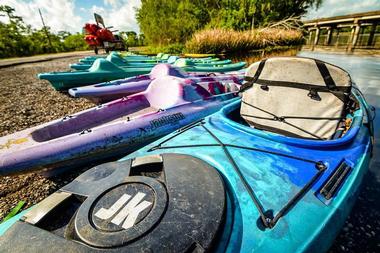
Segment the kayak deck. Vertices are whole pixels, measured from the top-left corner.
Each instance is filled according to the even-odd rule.
[[[356,112],[350,129],[342,138],[334,140],[321,141],[292,138],[259,130],[241,124],[237,119],[240,106],[240,100],[224,107],[222,111],[159,140],[138,151],[126,156],[122,161],[135,157],[171,153],[191,155],[208,163],[220,172],[229,190],[229,196],[236,205],[232,204],[233,214],[233,231],[225,231],[226,235],[231,232],[229,240],[238,240],[240,234],[242,244],[230,244],[233,250],[239,248],[242,253],[254,250],[297,252],[320,249],[326,250],[341,226],[352,205],[352,199],[358,191],[362,178],[368,167],[370,152],[370,138],[367,128],[362,125],[363,113],[360,109]],[[331,191],[332,197],[328,197],[324,190],[328,192],[327,182],[341,167],[348,169],[343,180],[338,185],[338,191]]]

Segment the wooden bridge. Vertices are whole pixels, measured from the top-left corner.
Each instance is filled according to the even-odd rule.
[[[319,49],[343,51],[351,52],[359,50],[380,50],[380,11],[373,11],[369,12],[361,13],[333,17],[329,18],[324,18],[307,21],[304,21],[304,26],[307,30],[308,34],[304,48],[311,50]]]

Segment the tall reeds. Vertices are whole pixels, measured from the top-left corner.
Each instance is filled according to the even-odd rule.
[[[256,50],[272,46],[282,46],[297,45],[303,43],[303,35],[301,30],[297,29],[269,28],[265,28],[263,29],[259,29],[244,31],[238,31],[223,29],[213,29],[203,30],[195,33],[192,37],[186,44],[186,51],[190,53],[228,53],[232,52]]]

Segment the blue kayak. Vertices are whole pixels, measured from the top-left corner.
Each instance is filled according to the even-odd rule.
[[[351,210],[360,187],[363,176],[367,171],[372,149],[373,119],[371,109],[358,89],[353,86],[348,95],[353,103],[344,115],[346,126],[343,132],[328,139],[304,138],[289,136],[251,126],[241,112],[250,89],[259,82],[258,73],[242,87],[242,98],[223,107],[219,112],[191,124],[127,156],[119,161],[99,165],[89,170],[29,211],[19,215],[0,226],[0,250],[7,252],[13,250],[15,244],[20,252],[32,248],[39,252],[54,248],[77,252],[134,251],[145,251],[149,249],[171,252],[205,251],[226,252],[323,252],[327,251]],[[325,100],[330,91],[314,86],[318,94],[311,94],[309,99],[314,103]],[[280,83],[266,81],[259,89],[272,92],[276,87],[290,85],[284,81]],[[333,73],[335,68],[321,65],[321,73]],[[276,115],[276,121],[287,122],[288,118]],[[336,85],[332,94],[336,95],[341,87]],[[259,65],[254,68],[254,73],[262,72]],[[270,71],[264,70],[262,76],[270,75]],[[292,89],[297,85],[291,82]]]

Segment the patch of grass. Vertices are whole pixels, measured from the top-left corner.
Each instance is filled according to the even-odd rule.
[[[238,31],[223,29],[209,29],[200,31],[195,33],[185,46],[186,52],[193,53],[227,53],[243,51],[247,52],[248,51],[277,46],[283,46],[298,45],[303,43],[303,35],[301,30],[295,29],[267,28],[259,29],[244,31]]]

